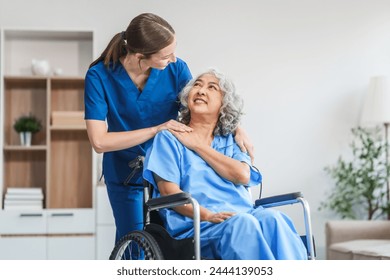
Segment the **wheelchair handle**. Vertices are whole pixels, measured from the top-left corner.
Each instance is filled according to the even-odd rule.
[[[133,159],[133,160],[128,163],[128,166],[132,169],[138,169],[142,167],[143,167],[144,157],[145,156],[137,156],[137,157]]]
[[[128,176],[124,182],[124,183],[125,186],[129,185],[130,182],[133,177],[137,172],[139,169],[143,168],[144,156],[138,156],[128,163],[128,165],[132,170],[130,174]]]

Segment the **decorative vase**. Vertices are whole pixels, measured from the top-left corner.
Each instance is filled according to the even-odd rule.
[[[41,60],[33,59],[32,62],[32,73],[35,75],[45,76],[49,74],[50,68],[49,62],[46,60]]]
[[[19,134],[20,138],[20,142],[22,146],[31,146],[32,133],[30,132],[20,132]]]

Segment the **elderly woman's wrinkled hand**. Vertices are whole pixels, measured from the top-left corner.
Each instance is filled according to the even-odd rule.
[[[190,132],[182,132],[171,130],[169,130],[181,143],[189,149],[194,150],[195,150],[198,145],[202,144],[203,141],[200,139],[198,139],[198,135],[197,134],[193,134]]]
[[[217,213],[212,213],[207,219],[208,222],[216,223],[220,223],[235,215],[237,213],[233,212],[219,212]]]

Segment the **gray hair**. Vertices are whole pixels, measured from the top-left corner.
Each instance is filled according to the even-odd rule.
[[[243,114],[243,101],[236,91],[234,83],[223,74],[214,69],[210,69],[194,78],[184,87],[179,96],[182,107],[181,107],[179,115],[178,120],[179,121],[187,125],[189,124],[191,118],[191,114],[188,105],[188,99],[189,93],[193,86],[196,80],[202,76],[208,74],[212,75],[217,78],[223,95],[222,101],[222,105],[220,109],[220,114],[216,126],[214,130],[214,135],[226,135],[235,131],[238,126],[240,122],[241,117]]]

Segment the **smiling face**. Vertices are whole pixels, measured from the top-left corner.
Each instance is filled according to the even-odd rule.
[[[173,63],[176,62],[176,57],[175,53],[176,49],[177,42],[176,44],[176,39],[174,38],[173,42],[169,45],[158,52],[156,53],[151,55],[150,58],[146,59],[146,61],[149,67],[157,69],[162,70],[167,67],[169,63]]]
[[[219,115],[222,104],[223,93],[219,85],[219,81],[214,75],[210,74],[204,74],[197,79],[194,83],[189,93],[188,100],[188,107],[191,112],[192,119],[196,114],[206,115],[216,119],[217,120]]]

